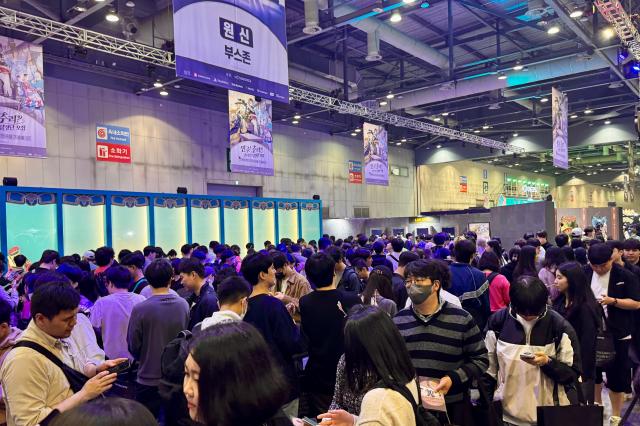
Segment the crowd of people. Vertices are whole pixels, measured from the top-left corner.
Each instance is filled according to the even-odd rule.
[[[570,235],[559,234],[552,245],[545,231],[526,234],[506,251],[498,237],[488,241],[470,232],[454,238],[446,234],[334,238],[326,235],[316,241],[282,239],[276,246],[267,240],[259,251],[250,242],[242,255],[239,246],[186,244],[178,252],[150,246],[140,251],[121,250],[117,256],[110,246],[67,256],[46,249],[34,263],[21,254],[11,258],[0,281],[0,376],[3,420],[10,426],[55,425],[205,425],[209,426],[352,425],[482,425],[499,417],[506,425],[528,426],[537,424],[537,407],[583,403],[602,405],[603,386],[611,403],[610,426],[620,423],[625,396],[631,393],[632,374],[640,360],[640,239],[606,240],[589,229],[574,229]],[[442,399],[441,409],[425,410],[425,394],[431,402]]]

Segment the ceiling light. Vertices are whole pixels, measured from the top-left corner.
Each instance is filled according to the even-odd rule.
[[[442,116],[449,116],[449,113],[448,112],[444,112],[443,111]]]
[[[420,6],[421,8],[425,9],[430,7],[430,3],[426,2],[422,2]]]
[[[605,27],[601,32],[602,37],[605,39],[609,39],[613,38],[616,34],[614,29],[611,27]]]
[[[439,149],[443,147],[441,146],[443,145],[439,144],[435,147]]]
[[[403,3],[407,4],[411,4],[415,2],[417,0],[403,0]]]
[[[541,103],[545,103],[548,102],[549,99],[545,97],[541,98],[540,101]]]
[[[557,172],[554,172],[555,175],[559,175],[560,173],[556,171]]]
[[[130,8],[136,7],[135,6],[135,2],[134,2],[130,0],[126,2],[125,5],[126,6]]]
[[[157,81],[153,83],[153,87],[158,88],[164,87],[163,86],[163,85],[158,79]]]
[[[594,111],[590,109],[586,109],[584,112],[584,114],[592,114],[593,112]]]
[[[357,133],[353,132],[352,131],[351,136],[355,137],[356,135],[357,137]]]
[[[576,9],[572,11],[569,16],[574,19],[578,19],[578,18],[582,17],[583,13],[584,13],[583,11],[579,9]]]
[[[607,170],[612,170],[612,168],[611,167],[607,167]]]
[[[519,163],[515,163],[514,166],[519,166]]]
[[[84,12],[88,9],[83,5],[77,4],[79,5],[74,6],[73,9],[78,12]]]
[[[520,61],[517,61],[514,67],[513,68],[514,71],[520,71],[524,69],[524,67]]]
[[[166,90],[162,90],[158,93],[162,96],[168,96],[169,94]]]
[[[361,131],[361,129],[359,128],[357,128],[353,131],[356,133],[360,133]]]
[[[292,124],[296,125],[300,123],[299,122],[298,120],[294,120],[293,119]]]
[[[547,29],[547,33],[550,35],[552,35],[556,34],[560,32],[560,27],[557,25],[552,25]]]
[[[432,119],[434,120],[432,121],[438,122],[442,119],[440,117],[436,117]]]
[[[397,23],[401,21],[402,20],[402,16],[399,12],[395,11],[391,16],[389,20],[393,23]]]
[[[386,99],[392,99],[396,96],[392,93],[390,93],[386,95]]]
[[[385,106],[389,103],[388,102],[383,100],[384,101],[380,101],[379,104],[379,106]]]
[[[114,23],[119,21],[120,19],[115,10],[116,9],[110,9],[105,18],[108,22]]]
[[[519,134],[517,133],[513,133],[512,137],[513,136],[514,137],[518,137]]]
[[[577,114],[574,114],[570,116],[571,119],[575,119],[579,117],[578,116]]]
[[[586,167],[590,168],[593,168],[593,165],[589,165]]]
[[[514,165],[509,165],[506,167],[512,168],[513,166]]]
[[[402,142],[407,142],[407,139],[406,138],[402,138],[401,141]]]
[[[485,130],[489,129],[490,126],[486,124],[482,126],[482,129]]]
[[[403,144],[401,142],[397,142],[396,145],[396,146],[400,146]]]
[[[301,115],[299,114],[295,114],[293,118],[296,120],[300,120],[301,119]]]
[[[611,124],[611,121],[609,120],[607,120],[603,122],[605,123],[603,124],[607,125]]]
[[[581,160],[581,157],[580,156],[576,156],[575,159],[577,160]]]
[[[480,133],[480,130],[477,129],[472,132],[476,133]]]
[[[100,3],[106,1],[104,0],[94,0],[95,2]]]
[[[499,72],[498,74],[498,78],[499,80],[503,80],[507,79],[507,75],[502,72]]]

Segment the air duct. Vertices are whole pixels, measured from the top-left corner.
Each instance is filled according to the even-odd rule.
[[[305,26],[302,31],[306,34],[312,35],[317,33],[321,31],[322,29],[319,24],[319,13],[318,4],[317,0],[304,0],[305,22]]]
[[[378,31],[377,31],[367,33],[367,55],[365,59],[370,62],[380,61],[382,58],[380,51],[380,39]]]
[[[305,86],[315,88],[327,93],[343,89],[343,79],[334,76],[324,75],[325,74],[320,75],[313,71],[297,66],[289,66],[289,79]],[[353,99],[357,98],[357,84],[353,82],[349,82],[350,89],[349,98]]]
[[[365,32],[370,33],[378,31],[380,40],[384,41],[389,44],[407,53],[416,58],[420,59],[441,69],[448,69],[449,65],[449,61],[448,57],[437,50],[423,43],[412,38],[375,18],[370,18],[360,19],[356,18],[350,21],[349,24]],[[347,4],[343,4],[334,8],[334,16],[338,18],[358,11],[358,9]]]

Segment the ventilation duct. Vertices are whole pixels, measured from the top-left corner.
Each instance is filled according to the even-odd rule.
[[[319,13],[318,4],[317,0],[304,0],[305,22],[305,26],[302,31],[306,34],[312,35],[317,33],[321,31],[322,29],[319,24]]]
[[[365,59],[370,62],[380,61],[382,58],[380,51],[380,39],[378,31],[377,31],[367,33],[367,55]]]

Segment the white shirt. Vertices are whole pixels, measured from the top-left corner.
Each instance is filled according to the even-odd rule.
[[[591,285],[591,289],[596,299],[599,300],[602,298],[602,295],[607,295],[611,271],[601,276],[594,271],[592,276]],[[607,306],[602,305],[606,316],[608,315]]]

